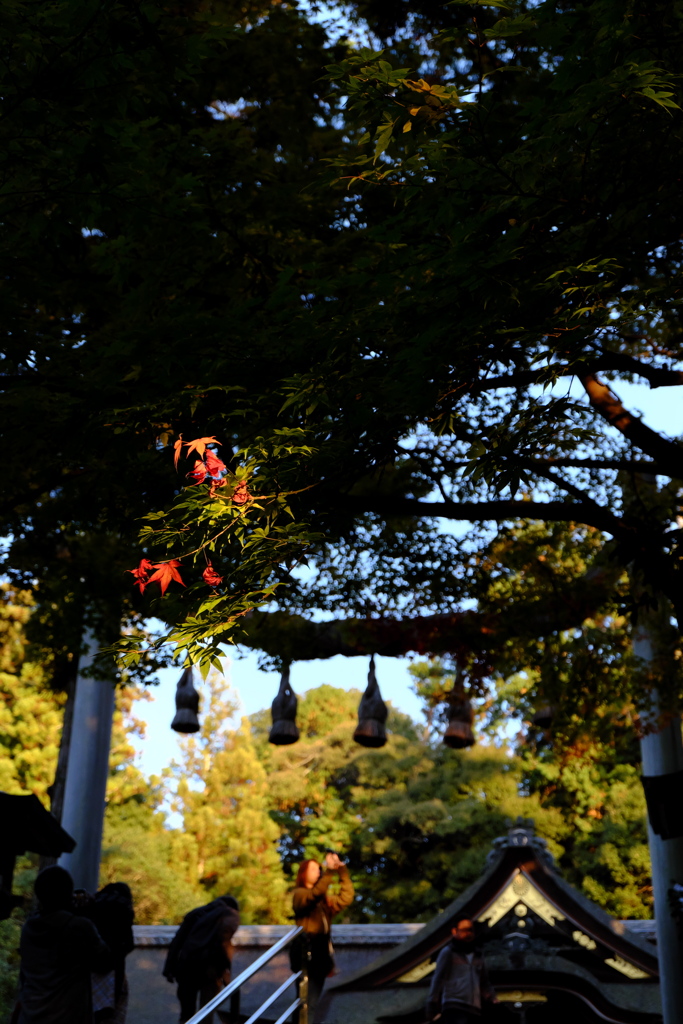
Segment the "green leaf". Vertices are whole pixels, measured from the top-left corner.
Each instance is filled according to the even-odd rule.
[[[382,125],[376,130],[375,135],[376,142],[374,152],[374,162],[376,162],[380,155],[385,152],[391,140],[396,119]]]
[[[533,16],[525,13],[513,18],[504,18],[498,21],[493,27],[484,30],[483,34],[486,38],[493,39],[513,37],[532,30],[536,28],[537,22]]]

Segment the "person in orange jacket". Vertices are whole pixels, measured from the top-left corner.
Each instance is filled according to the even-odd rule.
[[[303,951],[306,944],[311,952],[308,966],[308,994],[309,1022],[313,1021],[316,1006],[320,998],[326,977],[334,970],[333,950],[331,940],[331,922],[334,915],[351,905],[354,897],[354,888],[347,868],[336,853],[328,852],[324,859],[324,871],[316,860],[309,859],[300,864],[293,896],[293,906],[296,925],[303,927],[303,935],[298,937],[292,945],[290,955],[291,970],[300,971],[303,961]],[[329,890],[336,874],[341,885],[336,893]]]

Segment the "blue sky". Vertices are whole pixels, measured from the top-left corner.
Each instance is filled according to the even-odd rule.
[[[174,712],[174,690],[181,669],[173,668],[159,672],[161,686],[152,689],[152,702],[138,704],[137,713],[148,724],[145,741],[136,741],[140,766],[146,774],[157,774],[179,754],[178,736],[169,728]],[[619,383],[615,391],[631,411],[640,411],[648,425],[674,436],[683,435],[683,399],[679,388],[663,388],[652,391],[642,386]],[[325,682],[346,689],[365,689],[368,658],[345,658],[340,656],[328,660],[294,663],[291,672],[292,686],[300,694]],[[256,653],[246,652],[244,657],[234,656],[226,660],[226,674],[241,702],[243,714],[248,715],[270,705],[279,684],[278,674],[259,672]],[[420,721],[420,704],[411,688],[411,679],[407,670],[409,659],[377,658],[377,677],[384,698],[416,720]]]

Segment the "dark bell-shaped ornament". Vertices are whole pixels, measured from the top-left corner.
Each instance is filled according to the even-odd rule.
[[[476,742],[472,726],[474,715],[471,703],[465,699],[459,699],[450,703],[448,713],[448,725],[443,737],[444,744],[451,748],[460,749],[472,746]]]
[[[272,704],[272,725],[269,736],[269,742],[275,745],[287,745],[296,742],[299,738],[299,731],[296,724],[297,698],[290,685],[290,669],[287,665],[282,672],[279,690]]]
[[[199,695],[193,684],[193,671],[191,667],[187,667],[183,672],[177,686],[175,699],[176,713],[170,727],[175,731],[186,734],[199,732],[200,726],[198,718]]]
[[[375,748],[382,747],[387,741],[385,725],[388,714],[388,710],[381,696],[375,673],[374,655],[371,659],[368,675],[368,684],[359,704],[358,717],[359,721],[353,737],[356,742],[366,747]]]
[[[554,719],[555,709],[551,706],[543,706],[534,713],[532,720],[533,724],[542,730],[546,730],[550,728]]]

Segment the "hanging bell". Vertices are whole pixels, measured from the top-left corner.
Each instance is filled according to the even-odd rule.
[[[552,706],[543,706],[536,711],[533,716],[532,719],[533,724],[542,730],[546,730],[550,728],[553,722],[555,710]]]
[[[175,699],[176,713],[170,727],[177,732],[186,734],[199,732],[200,724],[198,719],[199,695],[193,684],[193,671],[191,667],[187,667],[183,672],[177,685]]]
[[[468,700],[461,698],[450,703],[448,711],[448,725],[443,737],[444,745],[454,749],[462,749],[474,745],[476,741],[472,727],[474,716],[472,705]]]
[[[374,654],[370,661],[367,687],[360,701],[358,712],[359,721],[353,736],[354,740],[361,745],[372,748],[382,747],[387,741],[385,725],[388,715],[388,710],[381,696],[375,673]]]
[[[269,742],[275,745],[287,745],[296,742],[299,738],[299,730],[296,724],[297,698],[290,685],[290,670],[288,664],[282,671],[279,690],[272,704],[272,725],[269,735]]]

